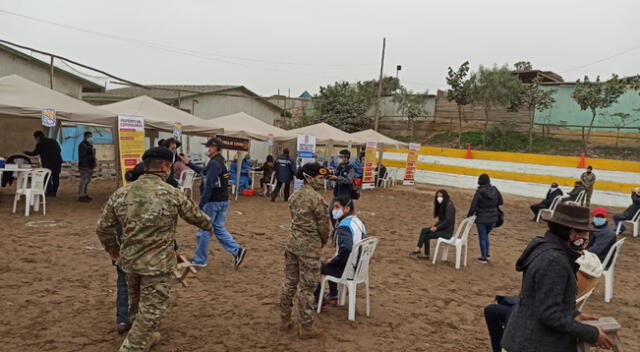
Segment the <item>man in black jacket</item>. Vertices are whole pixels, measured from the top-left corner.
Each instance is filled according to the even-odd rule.
[[[575,261],[588,244],[589,232],[594,230],[589,221],[589,209],[560,203],[551,217],[542,217],[548,222],[549,230],[544,237],[537,237],[532,240],[516,263],[516,270],[523,273],[522,285],[519,297],[519,305],[509,319],[502,341],[502,347],[509,352],[577,352],[577,341],[583,341],[604,349],[612,347],[612,342],[603,331],[595,327],[580,322],[594,317],[577,311],[575,298],[577,293],[576,273],[578,266]]]
[[[622,221],[631,220],[634,216],[640,209],[640,186],[632,190],[631,196],[632,204],[621,214],[617,214],[613,216],[614,223],[614,227],[617,231],[618,224]],[[622,224],[620,227],[620,233],[624,232],[626,228]]]
[[[336,169],[334,175],[330,176],[329,179],[335,182],[333,193],[334,198],[352,198],[352,192],[354,185],[355,169],[349,160],[350,156],[350,151],[346,149],[340,151],[339,156],[340,163]]]
[[[34,151],[25,151],[24,154],[31,156],[40,156],[40,160],[43,168],[51,169],[51,175],[46,190],[46,196],[55,197],[59,186],[59,177],[61,170],[62,159],[60,147],[56,140],[46,137],[42,131],[36,131],[32,134],[37,143]]]
[[[289,149],[284,148],[282,155],[277,158],[274,163],[274,170],[277,183],[274,190],[271,195],[271,201],[274,202],[279,193],[281,188],[284,183],[284,201],[287,202],[289,198],[290,193],[291,183],[296,172],[296,168],[294,162],[290,157],[289,153]]]
[[[79,157],[78,166],[80,176],[78,200],[82,202],[88,202],[92,200],[92,198],[88,196],[87,191],[88,185],[91,181],[94,170],[97,164],[96,161],[96,152],[91,141],[92,133],[88,131],[84,133],[84,139],[78,146],[78,153]]]
[[[559,188],[557,183],[552,183],[548,191],[544,200],[540,202],[530,206],[530,208],[533,213],[533,221],[537,221],[538,212],[543,209],[548,209],[551,205],[556,196],[563,196],[563,191]]]

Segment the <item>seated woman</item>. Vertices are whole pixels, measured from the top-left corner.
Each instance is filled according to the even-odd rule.
[[[264,164],[260,167],[255,169],[255,171],[262,171],[263,173],[262,177],[260,180],[261,187],[264,191],[266,189],[266,185],[270,183],[271,182],[271,178],[274,171],[274,159],[272,155],[268,155]]]
[[[430,240],[440,238],[450,239],[454,231],[456,209],[446,190],[437,190],[434,202],[434,209],[433,216],[439,220],[431,227],[422,228],[419,238],[416,249],[409,254],[418,259],[428,260],[430,257]],[[420,250],[424,245],[424,256],[420,256]]]
[[[336,248],[336,252],[334,256],[321,263],[321,274],[337,277],[341,277],[342,275],[353,247],[368,236],[363,222],[355,215],[355,205],[352,199],[344,197],[339,197],[335,199],[332,211],[332,215],[334,219],[338,219],[339,224],[334,231],[333,240]],[[337,298],[338,292],[336,283],[329,282],[329,293],[328,302],[333,306],[337,305]],[[320,284],[315,291],[316,303],[322,292],[320,292]],[[323,303],[323,309],[326,309],[326,303]]]

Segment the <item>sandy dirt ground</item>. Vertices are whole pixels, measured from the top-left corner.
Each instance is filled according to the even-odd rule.
[[[495,295],[514,295],[518,293],[521,275],[514,270],[515,261],[531,238],[544,233],[545,225],[530,222],[528,206],[535,200],[505,194],[506,224],[491,234],[492,260],[489,265],[474,263],[478,250],[475,227],[470,238],[469,266],[457,272],[451,262],[433,264],[412,259],[407,255],[415,245],[420,228],[432,225],[432,201],[436,186],[421,185],[364,192],[357,209],[370,234],[381,238],[372,266],[371,317],[365,317],[363,289],[358,293],[358,312],[355,323],[348,322],[346,307],[337,307],[319,315],[318,325],[327,332],[322,339],[301,341],[292,333],[280,334],[277,304],[282,281],[283,249],[290,220],[286,202],[272,203],[260,196],[242,198],[231,206],[227,224],[236,239],[249,249],[244,265],[237,271],[232,270],[232,259],[215,240],[211,241],[209,266],[200,271],[187,290],[175,284],[172,291],[171,304],[160,325],[163,340],[153,351],[490,351],[482,307],[492,302]],[[7,188],[0,191],[0,351],[116,351],[123,339],[115,331],[115,270],[95,236],[95,224],[102,206],[114,187],[113,182],[97,181],[90,185],[90,193],[95,199],[90,205],[75,201],[76,184],[64,179],[60,196],[48,200],[48,215],[35,214],[27,218],[20,212],[11,215],[12,194]],[[640,351],[640,278],[638,262],[640,238],[628,238],[616,267],[615,294],[612,304],[603,303],[603,282],[586,304],[586,311],[617,318],[623,327],[622,338],[627,351]],[[177,233],[182,253],[191,255],[195,242],[195,229],[180,220]],[[458,210],[458,221],[466,214],[473,191],[449,189]],[[334,249],[326,247],[325,253],[328,257]]]

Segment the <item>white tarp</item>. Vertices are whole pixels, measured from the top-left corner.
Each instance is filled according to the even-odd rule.
[[[400,141],[395,140],[371,129],[364,130],[350,134],[359,140],[363,140],[367,142],[376,142],[379,147],[393,147],[397,148],[404,147],[408,146],[408,144]]]
[[[246,137],[262,141],[265,141],[271,138],[277,139],[282,137],[286,140],[296,138],[296,134],[291,135],[288,131],[279,128],[264,122],[250,115],[243,112],[239,112],[209,120],[206,121],[209,122],[214,123],[224,128],[224,135],[238,137]]]
[[[275,139],[281,141],[295,139],[298,134],[307,134],[316,136],[316,144],[336,144],[340,145],[359,144],[367,143],[359,138],[325,123],[319,123],[304,127],[286,131],[293,136],[284,137]]]

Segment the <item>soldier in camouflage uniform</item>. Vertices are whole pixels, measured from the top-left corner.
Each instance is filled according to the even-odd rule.
[[[292,328],[291,315],[294,297],[297,291],[298,306],[301,328],[299,332],[300,338],[311,338],[321,336],[323,332],[313,327],[314,314],[313,307],[314,291],[320,276],[320,250],[326,244],[330,230],[330,222],[326,212],[327,204],[318,191],[323,189],[322,179],[327,175],[327,170],[317,163],[307,163],[297,171],[296,177],[305,181],[304,185],[292,195],[289,201],[289,207],[292,219],[291,229],[285,251],[285,279],[280,300],[281,318],[281,331],[286,331]]]
[[[148,351],[160,338],[160,334],[155,332],[161,316],[168,306],[170,275],[177,265],[177,260],[174,248],[174,235],[178,216],[201,229],[211,230],[211,219],[180,191],[164,182],[170,174],[173,155],[167,148],[151,148],[142,156],[147,170],[138,180],[115,191],[108,200],[98,222],[96,231],[100,241],[106,250],[126,274],[129,293],[129,319],[133,324],[119,351]],[[123,234],[119,246],[114,229],[119,224],[123,227]]]

